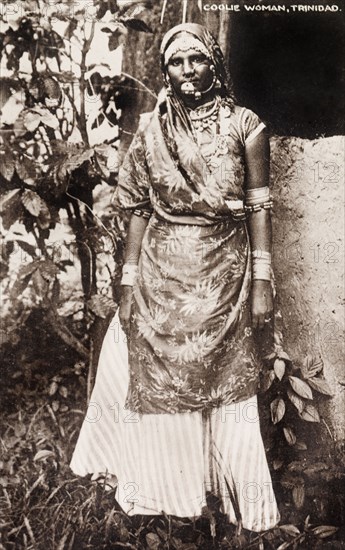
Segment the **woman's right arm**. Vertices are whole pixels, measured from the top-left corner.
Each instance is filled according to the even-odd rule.
[[[132,214],[130,221],[127,235],[124,259],[124,264],[138,265],[139,258],[143,236],[148,223],[148,219],[142,216]],[[122,328],[126,333],[128,330],[130,321],[132,297],[133,287],[128,285],[123,285],[122,287],[119,312],[119,317]]]

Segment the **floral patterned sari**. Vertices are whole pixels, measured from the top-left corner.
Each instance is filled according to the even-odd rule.
[[[116,194],[117,204],[126,209],[142,209],[152,212],[142,243],[139,265],[139,276],[135,287],[128,347],[129,351],[130,383],[127,401],[127,408],[142,413],[170,413],[194,411],[244,400],[256,394],[260,365],[251,329],[250,304],[251,271],[248,234],[242,205],[245,177],[244,150],[246,142],[264,126],[252,111],[236,106],[232,110],[226,101],[221,98],[213,153],[209,154],[182,123],[167,101],[159,105],[136,135],[124,161]]]

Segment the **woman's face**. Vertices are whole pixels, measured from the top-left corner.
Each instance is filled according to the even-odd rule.
[[[167,68],[167,73],[171,84],[177,94],[181,96],[185,96],[184,87],[184,83],[192,83],[196,92],[202,92],[208,89],[211,85],[213,81],[214,73],[210,68],[212,62],[203,54],[194,49],[190,49],[186,51],[175,52],[169,60]]]

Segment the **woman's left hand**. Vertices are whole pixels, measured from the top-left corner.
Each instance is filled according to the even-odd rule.
[[[267,323],[271,323],[273,316],[273,295],[270,281],[260,280],[254,280],[252,284],[251,302],[252,320],[252,325],[254,329],[263,329]]]

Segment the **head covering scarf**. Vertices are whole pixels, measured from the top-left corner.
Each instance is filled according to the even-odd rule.
[[[145,144],[145,155],[152,188],[151,194],[158,193],[160,206],[156,200],[155,208],[156,214],[160,208],[160,215],[165,218],[176,213],[176,204],[180,205],[180,212],[189,212],[191,216],[200,217],[200,223],[207,223],[217,219],[229,217],[229,209],[212,168],[202,154],[191,122],[188,109],[181,98],[172,89],[171,94],[163,94],[159,97],[156,107],[150,117],[145,121],[142,131]],[[210,58],[215,67],[215,73],[220,83],[220,88],[214,89],[214,93],[221,96],[221,108],[233,109],[234,105],[232,100],[230,84],[220,48],[207,29],[197,24],[183,24],[175,27],[168,32],[163,39],[161,50],[162,71],[164,76],[166,72],[165,55],[167,49],[177,37],[181,37],[181,33],[189,33],[207,49]]]
[[[207,28],[201,25],[193,23],[184,23],[176,26],[169,30],[165,35],[162,41],[160,50],[161,60],[161,68],[165,82],[166,80],[167,64],[165,58],[166,51],[177,38],[180,33],[189,33],[202,44],[202,45],[208,52],[208,56],[211,60],[215,68],[216,75],[221,85],[220,91],[220,95],[227,98],[230,104],[233,105],[233,93],[231,80],[226,68],[223,54],[216,40]]]
[[[167,59],[171,57],[171,51],[176,52],[172,48],[174,41],[178,42],[181,37],[188,33],[191,37],[191,43],[200,44],[198,50],[208,54],[207,56],[215,68],[215,74],[219,84],[216,93],[221,96],[224,103],[233,111],[234,105],[234,99],[231,80],[226,68],[223,54],[216,40],[207,28],[201,25],[194,23],[184,23],[176,26],[169,30],[163,38],[160,49],[160,57],[161,69],[165,85],[170,92],[163,94],[163,101],[158,99],[158,107],[161,113],[166,111],[169,120],[168,126],[176,131],[179,126],[184,128],[184,130],[191,138],[193,133],[190,119],[185,105],[182,99],[170,88],[167,76]]]

